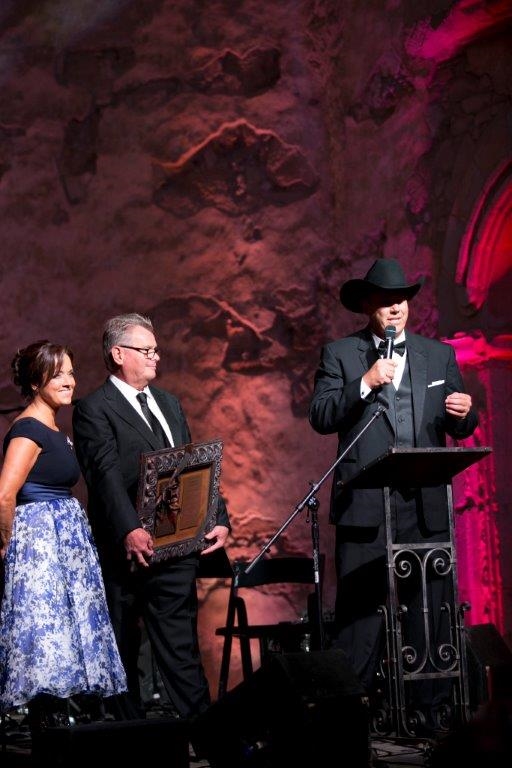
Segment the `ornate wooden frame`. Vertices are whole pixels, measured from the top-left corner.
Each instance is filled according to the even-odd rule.
[[[218,502],[223,444],[219,439],[203,443],[193,443],[177,448],[168,448],[142,454],[141,459],[137,500],[137,509],[142,527],[152,535],[154,543],[153,563],[204,549],[208,543],[203,536],[215,526]]]

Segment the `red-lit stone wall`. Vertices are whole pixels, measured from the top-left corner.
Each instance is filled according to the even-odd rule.
[[[0,9],[0,214],[2,222],[0,372],[0,407],[5,410],[20,403],[9,377],[9,362],[17,347],[44,336],[71,344],[77,357],[78,395],[88,392],[105,378],[99,343],[104,320],[114,313],[136,310],[152,316],[164,351],[159,382],[182,398],[196,441],[219,437],[224,441],[222,485],[234,522],[229,556],[254,557],[334,460],[335,438],[315,435],[307,422],[307,408],[321,343],[359,327],[362,318],[342,310],[337,297],[341,282],[365,273],[375,257],[399,257],[412,279],[425,274],[427,283],[412,305],[411,327],[430,336],[481,333],[490,343],[508,322],[508,302],[498,300],[495,311],[469,317],[454,295],[460,249],[481,191],[510,153],[511,77],[510,3],[479,0],[403,2],[396,0],[281,0],[110,0],[94,1],[5,0]],[[480,559],[494,558],[492,578],[462,569],[461,591],[475,606],[472,621],[494,620],[508,639],[512,632],[510,547],[510,522],[502,513],[511,508],[501,444],[511,432],[487,427],[511,389],[506,377],[465,367],[483,421],[482,440],[493,442],[492,482],[471,478],[471,491],[460,489],[462,517],[482,542]],[[212,630],[223,622],[226,596],[223,583],[202,582],[201,639],[207,670],[215,694],[220,644]],[[259,597],[254,606],[256,621],[300,618],[304,596],[282,591],[268,603]],[[321,547],[326,556],[325,610],[333,606],[332,531],[327,523],[328,483],[319,491]],[[312,529],[302,513],[277,541],[275,553],[309,553]],[[486,282],[489,297],[505,295],[509,278],[500,267],[499,280]],[[62,427],[69,429],[71,415],[62,413]],[[510,271],[506,252],[499,262]],[[13,415],[3,413],[3,430]]]

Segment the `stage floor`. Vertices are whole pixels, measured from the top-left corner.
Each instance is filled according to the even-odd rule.
[[[371,740],[372,760],[369,764],[372,768],[416,768],[428,765],[428,758],[432,744],[424,740],[406,739],[381,738]],[[5,726],[3,742],[0,747],[0,760],[3,768],[32,768],[30,733],[22,717],[21,717],[9,719]],[[192,746],[190,746],[189,757],[189,768],[209,768],[209,761],[197,759],[194,754]],[[344,764],[348,765],[349,755],[340,754]],[[155,757],[160,758],[157,754],[151,755],[152,749],[148,748],[148,758]],[[331,767],[318,765],[314,768],[329,768]],[[51,755],[48,755],[48,764],[51,765]]]
[[[424,744],[402,743],[392,740],[372,742],[374,753],[371,768],[416,768],[429,765],[424,750]],[[0,751],[0,758],[3,768],[32,768],[33,764],[30,755],[30,746],[8,745],[5,751]],[[198,760],[191,754],[189,764],[190,768],[209,768],[210,764],[205,760]],[[315,768],[331,768],[328,766],[315,766]]]

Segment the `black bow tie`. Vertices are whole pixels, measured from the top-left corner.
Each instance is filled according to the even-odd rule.
[[[401,343],[393,345],[393,351],[402,356],[404,355],[406,346],[406,342],[402,341]],[[385,354],[387,347],[387,342],[381,341],[377,348],[379,355]]]

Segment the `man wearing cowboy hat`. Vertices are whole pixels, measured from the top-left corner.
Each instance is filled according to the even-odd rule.
[[[360,433],[382,402],[386,409],[359,438],[335,470],[331,496],[330,522],[336,525],[335,555],[337,578],[337,590],[335,611],[336,645],[345,651],[369,695],[374,691],[377,669],[383,648],[382,614],[377,610],[387,600],[386,545],[383,492],[381,488],[344,487],[361,469],[387,452],[390,447],[445,447],[447,434],[456,439],[468,438],[478,426],[470,395],[466,394],[453,349],[450,345],[405,331],[409,312],[408,303],[417,293],[424,282],[409,283],[397,260],[384,258],[376,261],[363,279],[351,279],[341,287],[340,300],[346,309],[368,316],[366,327],[344,338],[327,343],[322,350],[309,412],[311,426],[321,434],[338,433],[338,456]],[[391,495],[391,524],[394,543],[439,542],[449,540],[446,488],[442,487],[394,490]],[[435,624],[446,587],[444,578],[441,585],[429,585],[434,603],[432,618]],[[385,344],[385,329],[391,326],[396,332],[392,357],[378,350]],[[413,624],[407,629],[408,616],[404,621],[404,632],[416,632]],[[410,593],[411,605],[418,596]]]

